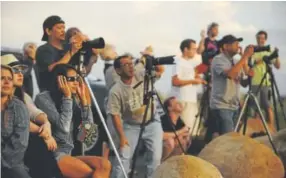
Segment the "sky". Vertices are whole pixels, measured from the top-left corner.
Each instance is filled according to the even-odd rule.
[[[228,34],[232,34],[238,37],[243,37],[244,41],[240,44],[244,47],[249,44],[256,44],[255,37],[256,32],[262,29],[267,31],[269,36],[268,43],[272,46],[278,47],[281,61],[282,61],[282,68],[278,71],[274,70],[280,93],[286,96],[286,85],[285,81],[286,73],[286,25],[285,21],[286,15],[286,2],[219,2],[208,1],[200,2],[166,2],[160,1],[148,2],[141,1],[115,2],[26,2],[1,2],[1,46],[20,49],[25,42],[32,41],[39,45],[44,43],[40,41],[43,33],[42,24],[46,17],[53,15],[59,15],[66,22],[66,30],[70,27],[77,27],[91,38],[103,37],[107,43],[114,44],[118,53],[131,52],[134,56],[139,57],[139,52],[143,50],[148,44],[154,47],[155,56],[180,55],[179,46],[181,41],[187,38],[191,38],[197,41],[200,41],[200,32],[202,29],[206,30],[207,25],[212,22],[219,22],[219,34],[218,38]],[[171,77],[171,66],[167,66],[164,75],[156,84],[157,90],[168,93],[171,87],[170,79]],[[103,79],[103,62],[99,61],[93,68],[91,76]]]

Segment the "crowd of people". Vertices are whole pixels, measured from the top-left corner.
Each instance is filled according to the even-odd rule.
[[[83,70],[79,68],[80,51],[83,43],[89,40],[88,36],[84,35],[79,28],[73,27],[66,31],[64,20],[57,16],[50,16],[43,22],[43,35],[42,40],[47,42],[38,47],[33,43],[25,43],[23,49],[23,59],[18,59],[11,54],[1,56],[1,173],[4,178],[57,177],[80,177],[113,178],[124,177],[123,171],[130,173],[132,160],[137,145],[140,132],[143,125],[142,144],[145,156],[144,163],[146,167],[145,177],[151,178],[153,173],[160,164],[172,156],[186,153],[192,143],[192,138],[198,134],[200,130],[198,119],[198,107],[197,86],[201,85],[210,86],[210,90],[203,92],[209,92],[209,117],[205,118],[207,125],[206,141],[208,142],[218,136],[233,131],[240,108],[240,85],[245,86],[252,85],[266,113],[268,122],[273,120],[273,114],[268,95],[271,83],[268,76],[260,90],[258,90],[267,65],[262,58],[270,55],[272,51],[254,52],[255,45],[250,45],[243,50],[239,44],[243,39],[230,35],[226,35],[218,41],[219,25],[211,22],[206,31],[200,33],[201,39],[199,43],[192,39],[184,39],[179,46],[182,55],[174,57],[175,64],[173,67],[171,93],[165,100],[163,106],[165,113],[160,116],[157,109],[158,102],[146,103],[144,99],[144,83],[146,76],[146,64],[147,56],[153,56],[153,49],[151,45],[141,52],[142,58],[136,59],[129,53],[118,55],[114,45],[106,43],[103,49],[88,48],[84,53]],[[88,75],[99,57],[105,61],[104,73],[108,95],[105,101],[106,116],[105,120],[116,148],[113,148],[106,136],[104,140],[102,155],[85,155],[83,145],[98,135],[90,130],[95,127],[98,119],[92,109],[93,105],[90,92],[81,73]],[[265,31],[259,31],[256,35],[258,48],[265,46],[268,35]],[[148,82],[154,82],[159,81],[165,70],[163,65],[155,65],[154,70],[154,79]],[[114,149],[118,150],[120,159],[109,159],[109,152]],[[280,68],[280,59],[270,60],[276,68]],[[234,60],[234,55],[240,55],[240,60]],[[249,67],[249,62],[253,62],[253,68]],[[247,83],[251,76],[251,84]],[[125,169],[121,168],[119,160]]]

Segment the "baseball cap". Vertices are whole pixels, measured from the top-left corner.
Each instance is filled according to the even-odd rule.
[[[220,41],[219,39],[219,43],[218,41],[220,47],[222,47],[223,44],[230,44],[236,41],[240,42],[243,41],[243,38],[236,38],[235,36],[231,35],[228,35],[224,36]]]
[[[46,27],[47,28],[51,29],[54,25],[61,23],[65,23],[61,18],[61,17],[54,15],[52,16],[48,16],[50,17],[46,18],[43,24],[43,33],[44,33],[42,37],[42,41],[48,41],[48,36],[46,32],[45,31]]]

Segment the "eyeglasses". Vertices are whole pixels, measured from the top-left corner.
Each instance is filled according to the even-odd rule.
[[[1,80],[4,80],[13,81],[13,78],[11,77],[5,76],[1,76]]]
[[[75,76],[71,77],[66,77],[67,81],[69,82],[73,82],[77,81],[80,82],[80,76]]]

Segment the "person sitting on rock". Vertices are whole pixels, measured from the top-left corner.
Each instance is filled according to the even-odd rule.
[[[191,137],[189,133],[190,128],[186,126],[180,117],[180,116],[182,112],[183,108],[180,102],[174,97],[170,97],[164,102],[164,106],[167,112],[166,114],[161,117],[161,121],[163,132],[164,130],[163,139],[163,152],[162,161],[163,161],[170,157],[175,155],[179,155],[186,151],[190,145],[191,141]],[[173,125],[175,130],[178,137],[178,139],[176,136],[173,129],[172,130],[172,126]],[[181,148],[181,145],[180,147],[179,140],[182,146]],[[181,149],[183,148],[184,150]]]

